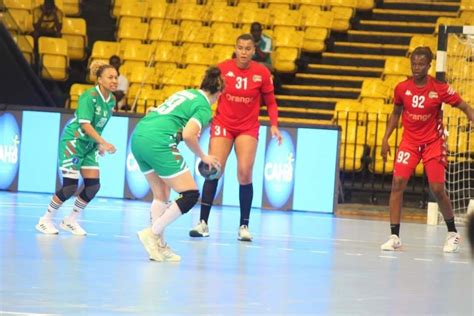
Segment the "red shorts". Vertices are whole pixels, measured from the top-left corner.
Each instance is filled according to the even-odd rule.
[[[230,127],[217,119],[218,118],[214,118],[211,124],[210,137],[223,137],[228,138],[234,140],[240,135],[248,135],[253,137],[258,140],[259,129],[260,125],[257,120],[254,125],[250,128],[244,129],[234,128]]]
[[[431,183],[445,183],[445,170],[447,165],[446,152],[446,146],[444,138],[442,137],[428,144],[420,145],[410,143],[402,139],[402,141],[397,151],[394,164],[394,176],[399,176],[405,179],[409,179],[420,161],[423,160],[423,164],[429,181]]]

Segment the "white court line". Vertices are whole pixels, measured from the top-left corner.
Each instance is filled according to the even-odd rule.
[[[383,255],[379,255],[379,258],[394,259],[398,259],[398,257],[394,256]]]
[[[230,246],[230,244],[228,243],[218,243],[214,242],[213,244],[212,242],[212,245],[221,246]]]
[[[244,247],[249,248],[263,248],[261,246],[247,245]]]
[[[39,316],[43,316],[60,315],[58,314],[48,314],[36,313],[32,313],[14,312],[4,311],[0,310],[0,315],[24,315]]]
[[[177,242],[185,243],[189,243],[194,244],[199,243],[198,241],[190,240],[180,240]]]
[[[363,256],[363,254],[361,253],[353,253],[345,252],[345,255],[352,256]]]
[[[420,258],[414,258],[415,261],[419,261],[432,262],[433,260],[432,259]]]
[[[328,254],[328,251],[324,251],[314,250],[309,251],[312,253],[323,254]]]
[[[294,251],[294,249],[290,248],[278,248],[276,249],[287,251]]]
[[[96,233],[87,233],[87,236],[97,236],[100,234]]]
[[[130,236],[128,235],[113,235],[114,237],[121,238],[130,238]]]
[[[449,261],[449,263],[460,264],[469,264],[469,262],[467,261],[456,261],[452,260],[454,261]]]

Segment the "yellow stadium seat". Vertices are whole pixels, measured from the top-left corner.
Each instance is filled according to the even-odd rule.
[[[155,46],[151,44],[138,44],[134,45],[132,44],[128,44],[124,51],[123,58],[124,61],[138,61],[146,63],[151,61],[151,57],[155,49]]]
[[[75,60],[84,60],[86,56],[85,48],[87,47],[86,21],[81,18],[64,18],[62,28],[62,38],[66,39],[68,43],[68,51],[70,59]]]
[[[159,42],[156,47],[155,54],[155,61],[157,62],[168,63],[174,63],[178,64],[181,63],[182,51],[181,47],[174,46],[169,42]]]
[[[280,9],[272,10],[272,6],[276,6],[274,4],[270,4],[268,10],[270,10],[270,14],[271,24],[274,26],[285,26],[300,27],[302,18],[301,15],[301,11],[297,10],[290,10],[288,6],[286,6],[286,9]],[[282,6],[278,5],[278,9]]]
[[[363,80],[361,89],[360,98],[381,99],[385,101],[389,99],[392,92],[388,89],[390,88],[384,84],[383,80],[379,79],[370,78]]]
[[[239,7],[235,7],[227,6],[223,5],[209,4],[205,10],[205,12],[209,12],[209,17],[206,19],[212,22],[222,22],[235,24],[239,23],[239,18],[241,14]]]
[[[95,86],[91,85],[81,84],[76,83],[72,85],[70,89],[70,95],[69,108],[73,109],[77,108],[79,96],[85,91]]]
[[[354,100],[341,100],[336,103],[333,120],[334,123],[338,125],[344,124],[349,121],[356,121],[362,124],[367,120],[367,115],[365,112],[365,106],[361,102]]]
[[[329,5],[329,1],[331,0],[294,0],[295,4],[296,4],[300,7],[303,5],[307,5],[318,6],[322,8],[323,8]]]
[[[375,0],[357,0],[356,5],[356,9],[358,10],[365,11],[372,10],[375,6]]]
[[[246,13],[241,15],[239,23],[243,24],[244,25],[249,25],[254,22],[257,21],[263,25],[264,26],[271,24],[270,15],[270,11],[266,9],[262,9],[260,8],[251,10],[244,7],[239,4],[240,5],[238,6],[242,8],[242,12]],[[245,30],[249,30],[249,28],[245,26]],[[255,3],[251,3],[249,4],[253,4]]]
[[[158,41],[177,42],[179,38],[180,32],[180,26],[178,25],[172,24],[170,20],[152,20],[150,24],[149,32],[147,37],[150,42]]]
[[[140,41],[141,43],[147,39],[149,23],[145,22],[141,22],[140,20],[135,20],[135,18],[131,18],[129,19],[124,19],[120,22],[118,31],[117,36],[119,41],[128,40],[132,40],[136,42]]]
[[[339,165],[341,170],[345,172],[360,172],[363,168],[362,160],[366,151],[366,146],[362,144],[354,144],[342,143],[340,149],[340,154]]]
[[[16,38],[16,42],[20,50],[25,58],[29,64],[32,64],[34,59],[34,41],[32,36],[28,35],[20,35]]]
[[[329,0],[327,4],[328,5],[332,8],[333,7],[341,7],[356,8],[357,6],[357,0]]]
[[[214,64],[217,64],[225,60],[232,58],[232,56],[235,51],[235,46],[231,45],[215,45],[213,48],[213,56]]]
[[[203,65],[188,65],[188,67],[186,67],[186,69],[191,79],[191,86],[194,87],[199,87],[204,77],[206,71],[208,67]]]
[[[437,38],[432,35],[415,35],[411,38],[409,46],[408,54],[411,54],[415,49],[416,48],[422,46],[429,47],[433,53],[435,53],[437,49]]]
[[[177,10],[178,6],[176,4],[172,3],[167,3],[166,1],[162,1],[156,0],[158,1],[152,1],[150,9],[150,18],[153,22],[154,19],[161,19],[159,20],[168,19],[173,20],[176,18]]]
[[[474,2],[471,0],[461,0],[460,9],[460,11],[474,11]]]
[[[339,3],[337,4],[334,2],[331,3],[331,9],[330,11],[334,13],[334,18],[331,29],[335,31],[340,31],[338,32],[347,31],[350,27],[350,19],[354,16],[355,12],[354,6],[355,0],[348,1],[344,0],[336,0]]]
[[[175,70],[167,72],[161,75],[160,82],[161,85],[170,86],[177,86],[186,87],[191,86],[192,82],[190,77],[186,70],[187,69],[175,69]]]
[[[164,73],[176,70],[178,68],[176,63],[162,62],[157,62],[159,63],[155,63],[155,72],[158,76],[162,76]]]
[[[154,68],[152,67],[140,66],[134,68],[129,79],[130,83],[133,84],[133,83],[144,84],[155,86],[157,85],[158,77]]]
[[[17,31],[21,33],[29,33],[33,31],[33,19],[32,14],[28,11],[20,9],[10,9],[4,14],[3,21],[7,29]]]
[[[385,75],[410,76],[411,74],[411,69],[410,60],[409,58],[401,57],[387,57],[384,68],[383,74]]]
[[[186,64],[209,65],[213,64],[213,50],[210,48],[206,48],[199,44],[195,44],[188,47],[184,47],[183,50],[182,63]]]
[[[330,29],[314,27],[309,27],[305,29],[304,33],[302,50],[309,52],[316,53],[323,52],[326,48],[326,44],[325,40],[329,35]]]
[[[64,7],[63,0],[55,0],[55,4],[58,9],[63,12],[64,12]],[[43,4],[44,4],[44,0],[31,0],[33,8],[34,10],[34,8]],[[20,0],[23,1],[25,0]]]
[[[49,79],[63,81],[67,80],[68,76],[68,69],[69,65],[68,50],[67,41],[63,39],[59,38],[40,37],[38,44],[39,53],[41,65],[41,76],[46,79]]]
[[[274,52],[272,57],[273,61],[273,65],[275,69],[280,72],[285,72],[289,73],[297,71],[296,70],[295,60],[299,57],[299,50],[296,48],[281,47],[277,47]]]
[[[356,121],[351,120],[349,121],[341,121],[337,124],[341,127],[341,143],[354,144],[366,144],[368,136],[367,133],[367,128],[363,125]]]
[[[79,16],[81,12],[80,9],[80,0],[63,0],[63,6],[64,14],[67,16]]]
[[[173,94],[186,88],[184,87],[186,86],[174,85],[165,85],[162,89],[163,97],[164,95],[165,100],[171,96]]]
[[[8,9],[18,9],[22,10],[31,11],[36,5],[36,3],[35,3],[30,0],[4,0],[3,2],[4,6]]]
[[[265,2],[269,4],[270,7],[270,5],[279,4],[285,4],[291,6],[293,6],[296,2],[298,0],[266,0]]]
[[[216,24],[211,27],[211,43],[216,45],[235,45],[236,39],[243,32],[239,29],[233,28],[231,24]]]
[[[105,59],[109,59],[110,57],[114,55],[118,55],[120,50],[120,43],[118,42],[100,41],[96,41],[93,45],[91,56],[91,58]]]
[[[191,28],[189,27],[183,27],[183,25],[181,25],[181,36],[180,41],[184,43],[196,43],[205,44],[209,43],[209,40],[211,36],[211,28],[207,26],[200,26]]]
[[[460,16],[460,20],[463,22],[462,25],[474,25],[474,11],[462,11]]]
[[[333,21],[334,21],[334,12],[330,11],[317,11],[315,12],[308,12],[303,14],[303,23],[302,25],[307,28],[331,29]]]
[[[204,16],[208,13],[206,12],[208,8],[208,7],[194,3],[187,3],[183,4],[178,4],[176,19],[179,21],[183,21],[187,20],[194,21],[202,21]]]
[[[118,15],[119,20],[123,18],[124,17],[129,17],[146,18],[148,17],[149,3],[148,1],[132,0],[127,0],[129,1],[124,1],[121,6],[119,16]]]
[[[278,26],[274,28],[273,38],[274,40],[274,47],[285,47],[302,48],[303,45],[304,33],[303,31],[297,31],[292,27]]]

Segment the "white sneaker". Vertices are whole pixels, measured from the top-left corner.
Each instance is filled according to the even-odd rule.
[[[58,234],[59,232],[57,228],[55,226],[52,220],[47,218],[41,217],[35,227],[38,231],[43,233],[46,234]]]
[[[70,220],[68,217],[64,218],[60,225],[60,226],[63,230],[68,231],[75,235],[82,236],[88,235],[87,234],[87,232],[78,224],[76,220]]]
[[[402,246],[402,243],[400,238],[396,235],[391,235],[388,241],[381,245],[381,250],[388,251],[394,251]]]
[[[447,253],[454,253],[459,251],[460,245],[460,234],[455,232],[448,232],[446,239],[444,244],[443,251]]]
[[[167,244],[164,246],[158,246],[158,250],[162,256],[165,262],[166,261],[175,262],[179,262],[181,259],[181,257],[175,253],[174,252]]]
[[[191,231],[190,229],[189,236],[192,237],[209,237],[209,230],[208,226],[204,220],[201,220]]]
[[[163,256],[159,251],[158,247],[159,237],[154,234],[153,233],[150,227],[149,227],[142,230],[137,233],[139,239],[142,243],[146,250],[149,255],[149,259],[156,261],[164,261],[164,257]]]
[[[243,241],[252,241],[252,236],[247,225],[244,225],[240,226],[238,234],[238,240]]]

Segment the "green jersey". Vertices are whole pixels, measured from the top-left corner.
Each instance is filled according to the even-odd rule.
[[[84,91],[81,95],[78,102],[78,107],[74,114],[74,117],[65,130],[62,140],[66,141],[69,140],[79,140],[86,143],[95,144],[94,140],[83,132],[81,127],[81,123],[90,123],[92,127],[96,130],[99,135],[101,135],[104,128],[112,115],[112,110],[115,106],[116,103],[115,98],[112,93],[109,94],[109,98],[106,100],[101,93],[98,86]]]
[[[170,135],[164,138],[168,141],[171,137],[175,137],[178,131],[182,130],[189,120],[193,120],[202,128],[208,124],[212,117],[212,112],[210,102],[206,96],[201,90],[195,89],[189,89],[180,91],[174,94],[155,110],[152,111],[138,123],[134,133],[136,135],[151,138]]]

